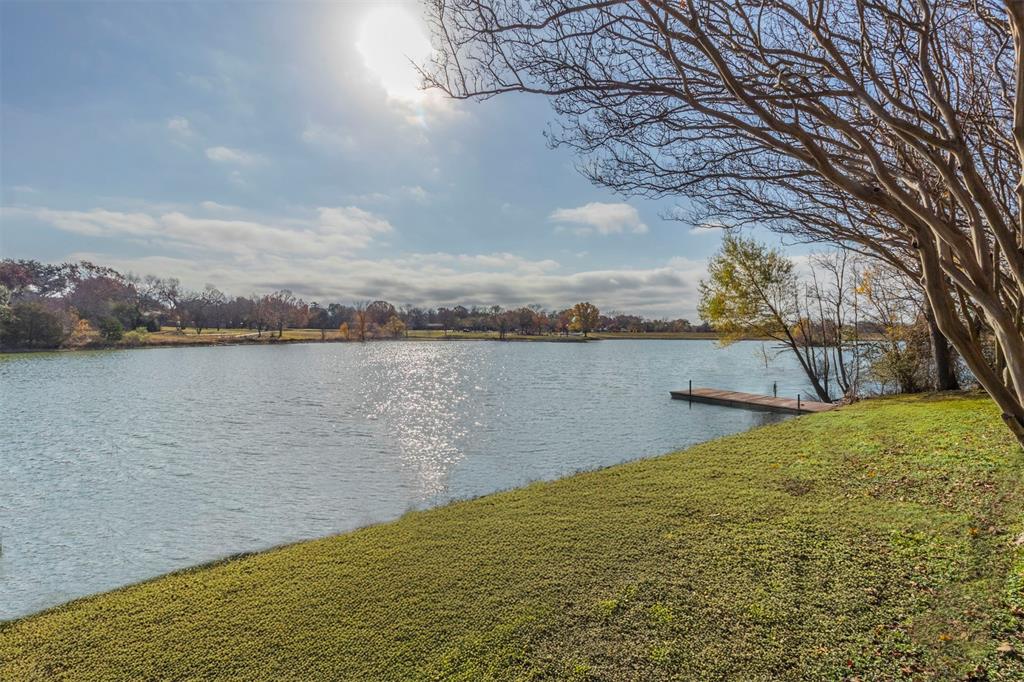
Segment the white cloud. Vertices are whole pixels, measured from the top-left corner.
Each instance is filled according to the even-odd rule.
[[[787,258],[794,264],[794,268],[796,272],[801,279],[810,279],[815,269],[813,266],[813,254],[809,253],[803,254],[787,254]]]
[[[4,208],[5,215],[35,219],[65,231],[99,237],[120,238],[126,237],[156,244],[164,247],[251,257],[267,253],[309,257],[365,249],[378,237],[393,230],[389,222],[357,207],[318,207],[314,215],[296,219],[266,220],[249,220],[197,217],[178,211],[153,214],[141,212],[129,213],[97,209],[89,211],[71,211],[42,208]]]
[[[430,193],[422,187],[418,185],[413,186],[407,186],[402,188],[404,192],[409,198],[418,203],[426,203],[430,198]]]
[[[34,194],[39,192],[39,190],[31,186],[27,185],[17,185],[10,188],[14,191],[20,193]]]
[[[605,235],[629,232],[637,234],[647,233],[648,226],[642,222],[636,209],[625,203],[614,203],[592,202],[575,208],[559,208],[552,212],[549,219],[557,223],[576,225],[572,232],[581,236],[594,233]]]
[[[355,137],[345,131],[313,123],[308,123],[301,134],[302,140],[313,147],[330,151],[348,153],[352,152],[358,147]]]
[[[68,259],[87,259],[125,271],[179,277],[186,286],[197,289],[211,282],[226,292],[242,294],[288,288],[307,300],[349,302],[381,297],[397,305],[408,304],[426,307],[454,304],[513,307],[536,303],[550,309],[559,309],[587,299],[605,311],[626,311],[652,316],[682,316],[696,320],[697,282],[704,273],[704,262],[678,259],[655,268],[598,270],[563,273],[551,271],[549,266],[523,259],[517,264],[498,253],[497,258],[507,263],[492,269],[487,263],[496,254],[476,255],[438,254],[412,254],[396,259],[369,260],[333,254],[303,260],[268,252],[243,261],[229,261],[206,258],[149,257],[138,259],[117,258],[95,253],[73,253]]]
[[[350,241],[354,248],[364,248],[370,244],[376,236],[391,232],[393,228],[389,222],[355,206],[350,206],[339,208],[318,208],[321,230],[339,239]]]
[[[214,201],[207,200],[200,203],[200,206],[204,209],[208,211],[222,213],[233,213],[242,210],[238,206],[222,204]]]
[[[4,207],[4,216],[33,218],[64,231],[91,236],[109,236],[115,234],[131,236],[147,236],[158,230],[159,224],[153,217],[145,213],[129,213],[96,209],[85,211],[54,210],[46,208],[24,208]]]
[[[482,269],[512,272],[523,274],[539,274],[559,269],[561,264],[551,259],[533,260],[505,252],[488,254],[456,254],[441,252],[426,254],[418,254],[395,261],[405,263],[410,267],[428,267],[433,273],[453,273],[463,269]]]
[[[265,162],[267,160],[263,156],[224,146],[216,146],[205,149],[206,157],[218,163],[228,163],[242,165],[257,165]]]
[[[347,195],[345,200],[352,203],[361,204],[374,204],[383,203],[391,201],[393,197],[389,194],[381,192],[370,192],[370,193]]]
[[[189,137],[195,134],[187,118],[178,116],[180,117],[173,117],[167,121],[167,126],[170,131],[175,134],[184,137]]]
[[[348,195],[346,200],[359,204],[381,204],[404,200],[410,200],[419,204],[429,203],[433,196],[431,192],[418,185],[396,187],[386,192],[373,192],[361,194]]]
[[[225,206],[208,202],[203,207],[145,207],[124,212],[102,209],[75,211],[23,207],[3,208],[5,228],[40,221],[66,231],[114,240],[124,243],[145,244],[163,255],[138,258],[100,253],[70,253],[69,259],[85,258],[124,271],[178,277],[190,288],[199,288],[210,282],[227,292],[241,294],[287,288],[308,300],[349,302],[374,298],[427,307],[456,304],[511,307],[535,303],[554,309],[588,299],[605,311],[620,310],[652,316],[684,316],[695,319],[698,280],[705,274],[705,262],[682,257],[670,259],[652,267],[572,270],[580,266],[511,253],[410,253],[373,260],[362,255],[368,247],[378,244],[395,230],[384,218],[357,206],[323,207],[280,218],[250,214],[243,209],[219,213]]]

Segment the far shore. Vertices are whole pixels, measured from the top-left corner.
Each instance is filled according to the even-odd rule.
[[[285,329],[281,337],[274,331],[265,331],[260,334],[249,329],[204,330],[200,335],[192,328],[179,331],[173,328],[165,328],[160,331],[146,334],[142,342],[130,343],[123,342],[105,343],[99,339],[73,347],[49,348],[16,348],[0,350],[0,355],[8,354],[48,352],[65,352],[187,346],[218,346],[263,344],[320,343],[360,343],[359,339],[350,333],[347,337],[336,330],[328,330],[323,335],[319,329]],[[604,340],[718,340],[719,336],[713,332],[595,332],[585,336],[580,334],[564,335],[536,335],[506,334],[503,339],[494,331],[465,331],[411,330],[398,337],[369,337],[365,341],[496,341],[519,342],[578,343]]]

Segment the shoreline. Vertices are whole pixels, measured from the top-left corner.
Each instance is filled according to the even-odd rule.
[[[758,426],[724,436],[714,437],[683,448],[629,459],[591,469],[580,469],[555,478],[533,480],[524,484],[467,497],[450,499],[438,505],[411,509],[396,518],[371,522],[349,529],[318,536],[283,542],[259,548],[235,552],[98,592],[77,597],[36,611],[6,619],[0,618],[0,634],[7,628],[22,622],[44,617],[96,599],[145,586],[151,583],[213,569],[231,563],[287,550],[302,545],[330,540],[400,523],[409,514],[421,514],[515,493],[539,486],[555,484],[577,478],[604,472],[646,461],[654,461],[670,457],[723,440],[772,428],[792,419],[811,415],[786,415],[790,418],[780,422]],[[98,348],[90,350],[119,350],[116,348]],[[462,339],[483,341],[488,339]]]
[[[76,347],[44,348],[20,348],[0,349],[0,356],[36,353],[58,353],[156,348],[230,346],[319,343],[433,342],[472,341],[558,343],[585,343],[597,341],[635,340],[653,341],[678,340],[692,341],[720,340],[717,334],[700,332],[640,334],[632,333],[599,332],[589,337],[550,335],[509,335],[504,338],[479,332],[460,332],[443,335],[417,330],[398,338],[377,338],[364,341],[328,336],[324,339],[318,338],[319,330],[296,329],[286,330],[283,338],[268,334],[259,338],[246,334],[165,336],[136,344],[115,343],[111,344],[92,343]],[[766,341],[771,339],[742,339]]]
[[[876,400],[711,440],[687,449],[449,503],[348,532],[232,555],[0,622],[0,657],[15,677],[31,679],[120,676],[174,677],[198,670],[236,676],[403,678],[428,669],[438,678],[469,677],[490,669],[570,680],[583,664],[600,679],[660,678],[681,670],[721,679],[741,671],[766,677],[784,668],[794,679],[885,678],[900,666],[941,678],[983,667],[997,679],[1015,679],[1024,670],[1018,657],[999,653],[1016,636],[995,626],[1018,619],[1014,577],[1024,574],[1024,550],[1007,544],[1019,529],[1024,467],[989,403],[975,396],[924,395]],[[977,509],[984,508],[987,526],[978,528]],[[970,493],[948,498],[951,475],[956,490]],[[966,438],[974,456],[961,457]],[[893,421],[909,426],[892,434]]]

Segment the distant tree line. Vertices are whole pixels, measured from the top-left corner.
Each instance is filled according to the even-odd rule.
[[[178,279],[128,274],[88,262],[49,264],[31,260],[0,260],[0,345],[7,348],[52,348],[103,343],[132,343],[143,335],[171,327],[177,330],[192,328],[197,335],[225,329],[251,329],[260,338],[266,333],[281,336],[286,328],[320,329],[322,338],[336,330],[351,340],[401,337],[409,330],[495,332],[502,338],[512,335],[588,334],[593,331],[646,333],[665,332],[713,331],[707,324],[692,325],[687,319],[651,319],[623,313],[603,314],[589,302],[560,310],[547,310],[538,305],[507,309],[497,306],[462,306],[424,308],[378,300],[351,304],[307,302],[286,289],[247,296],[230,296],[210,284],[199,290],[185,289]]]
[[[709,263],[709,277],[700,284],[700,317],[707,321],[693,326],[687,319],[651,319],[623,313],[603,314],[589,301],[556,311],[533,305],[507,309],[497,305],[424,308],[378,300],[350,304],[307,302],[287,290],[231,297],[210,284],[199,290],[185,289],[177,279],[127,274],[88,262],[48,264],[32,260],[0,260],[0,347],[19,349],[141,344],[151,332],[209,334],[223,329],[251,331],[254,337],[283,337],[285,329],[318,329],[321,336],[359,341],[402,337],[410,330],[431,330],[444,335],[455,332],[493,332],[500,338],[599,332],[646,333],[716,332],[724,343],[752,337],[774,341],[762,350],[766,364],[780,352],[791,352],[819,400],[850,399],[865,391],[912,392],[931,389],[950,390],[971,377],[957,356],[941,343],[922,293],[900,270],[842,249],[813,255],[803,275],[782,252],[729,233]]]

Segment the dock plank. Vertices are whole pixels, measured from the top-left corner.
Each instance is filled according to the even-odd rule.
[[[693,402],[746,409],[796,414],[824,412],[835,408],[836,404],[813,401],[809,401],[753,394],[742,392],[700,387],[670,392],[671,398],[679,400],[687,400]]]

